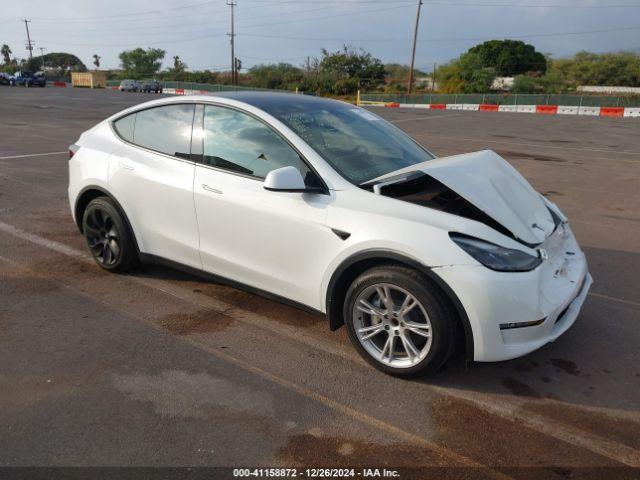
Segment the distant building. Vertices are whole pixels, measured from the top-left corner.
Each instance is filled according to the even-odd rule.
[[[106,75],[104,72],[96,71],[92,71],[90,72],[71,72],[72,85],[75,87],[100,88],[106,88]]]
[[[635,94],[640,95],[640,87],[609,86],[577,86],[577,92],[588,93],[613,94]]]
[[[432,90],[437,91],[439,87],[437,80],[434,85],[434,83],[432,79],[432,76],[428,75],[427,76],[423,76],[415,78],[415,84],[417,87],[424,88]]]
[[[493,82],[491,86],[491,90],[500,91],[509,91],[513,88],[515,77],[496,77]]]

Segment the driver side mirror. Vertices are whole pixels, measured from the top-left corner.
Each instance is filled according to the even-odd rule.
[[[264,181],[264,188],[269,191],[292,192],[304,192],[308,190],[306,186],[303,178],[299,170],[292,166],[286,166],[270,171],[267,175]]]

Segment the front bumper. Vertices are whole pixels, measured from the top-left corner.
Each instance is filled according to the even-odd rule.
[[[531,352],[556,339],[570,328],[575,321],[584,302],[593,281],[588,271],[586,259],[568,225],[563,223],[540,247],[546,252],[546,258],[540,266],[532,271],[514,273],[493,271],[481,266],[452,266],[433,269],[457,294],[467,314],[472,329],[475,361],[497,361],[515,358]],[[517,328],[501,329],[499,325],[530,321],[543,320],[539,325]]]

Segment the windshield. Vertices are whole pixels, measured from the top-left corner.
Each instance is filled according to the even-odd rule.
[[[263,108],[284,123],[303,139],[344,177],[356,185],[405,167],[435,158],[400,130],[380,117],[364,109],[347,104],[323,102],[321,105],[287,106],[283,108]]]

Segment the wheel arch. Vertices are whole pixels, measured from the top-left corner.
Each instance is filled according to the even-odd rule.
[[[334,271],[328,284],[325,302],[326,313],[330,328],[333,332],[344,324],[344,319],[342,314],[344,301],[348,287],[355,278],[363,272],[377,265],[386,264],[399,265],[411,268],[425,275],[444,295],[454,308],[464,335],[464,342],[466,358],[472,360],[474,355],[473,333],[467,313],[458,297],[448,284],[427,266],[415,260],[395,252],[383,250],[370,250],[354,254],[343,261]]]
[[[111,193],[102,187],[94,185],[90,185],[83,188],[77,196],[74,207],[74,213],[75,221],[80,233],[83,233],[82,221],[84,212],[89,203],[94,199],[103,196],[108,197],[115,205],[122,217],[133,238],[134,243],[137,253],[140,254],[140,250],[135,232],[123,207]]]

